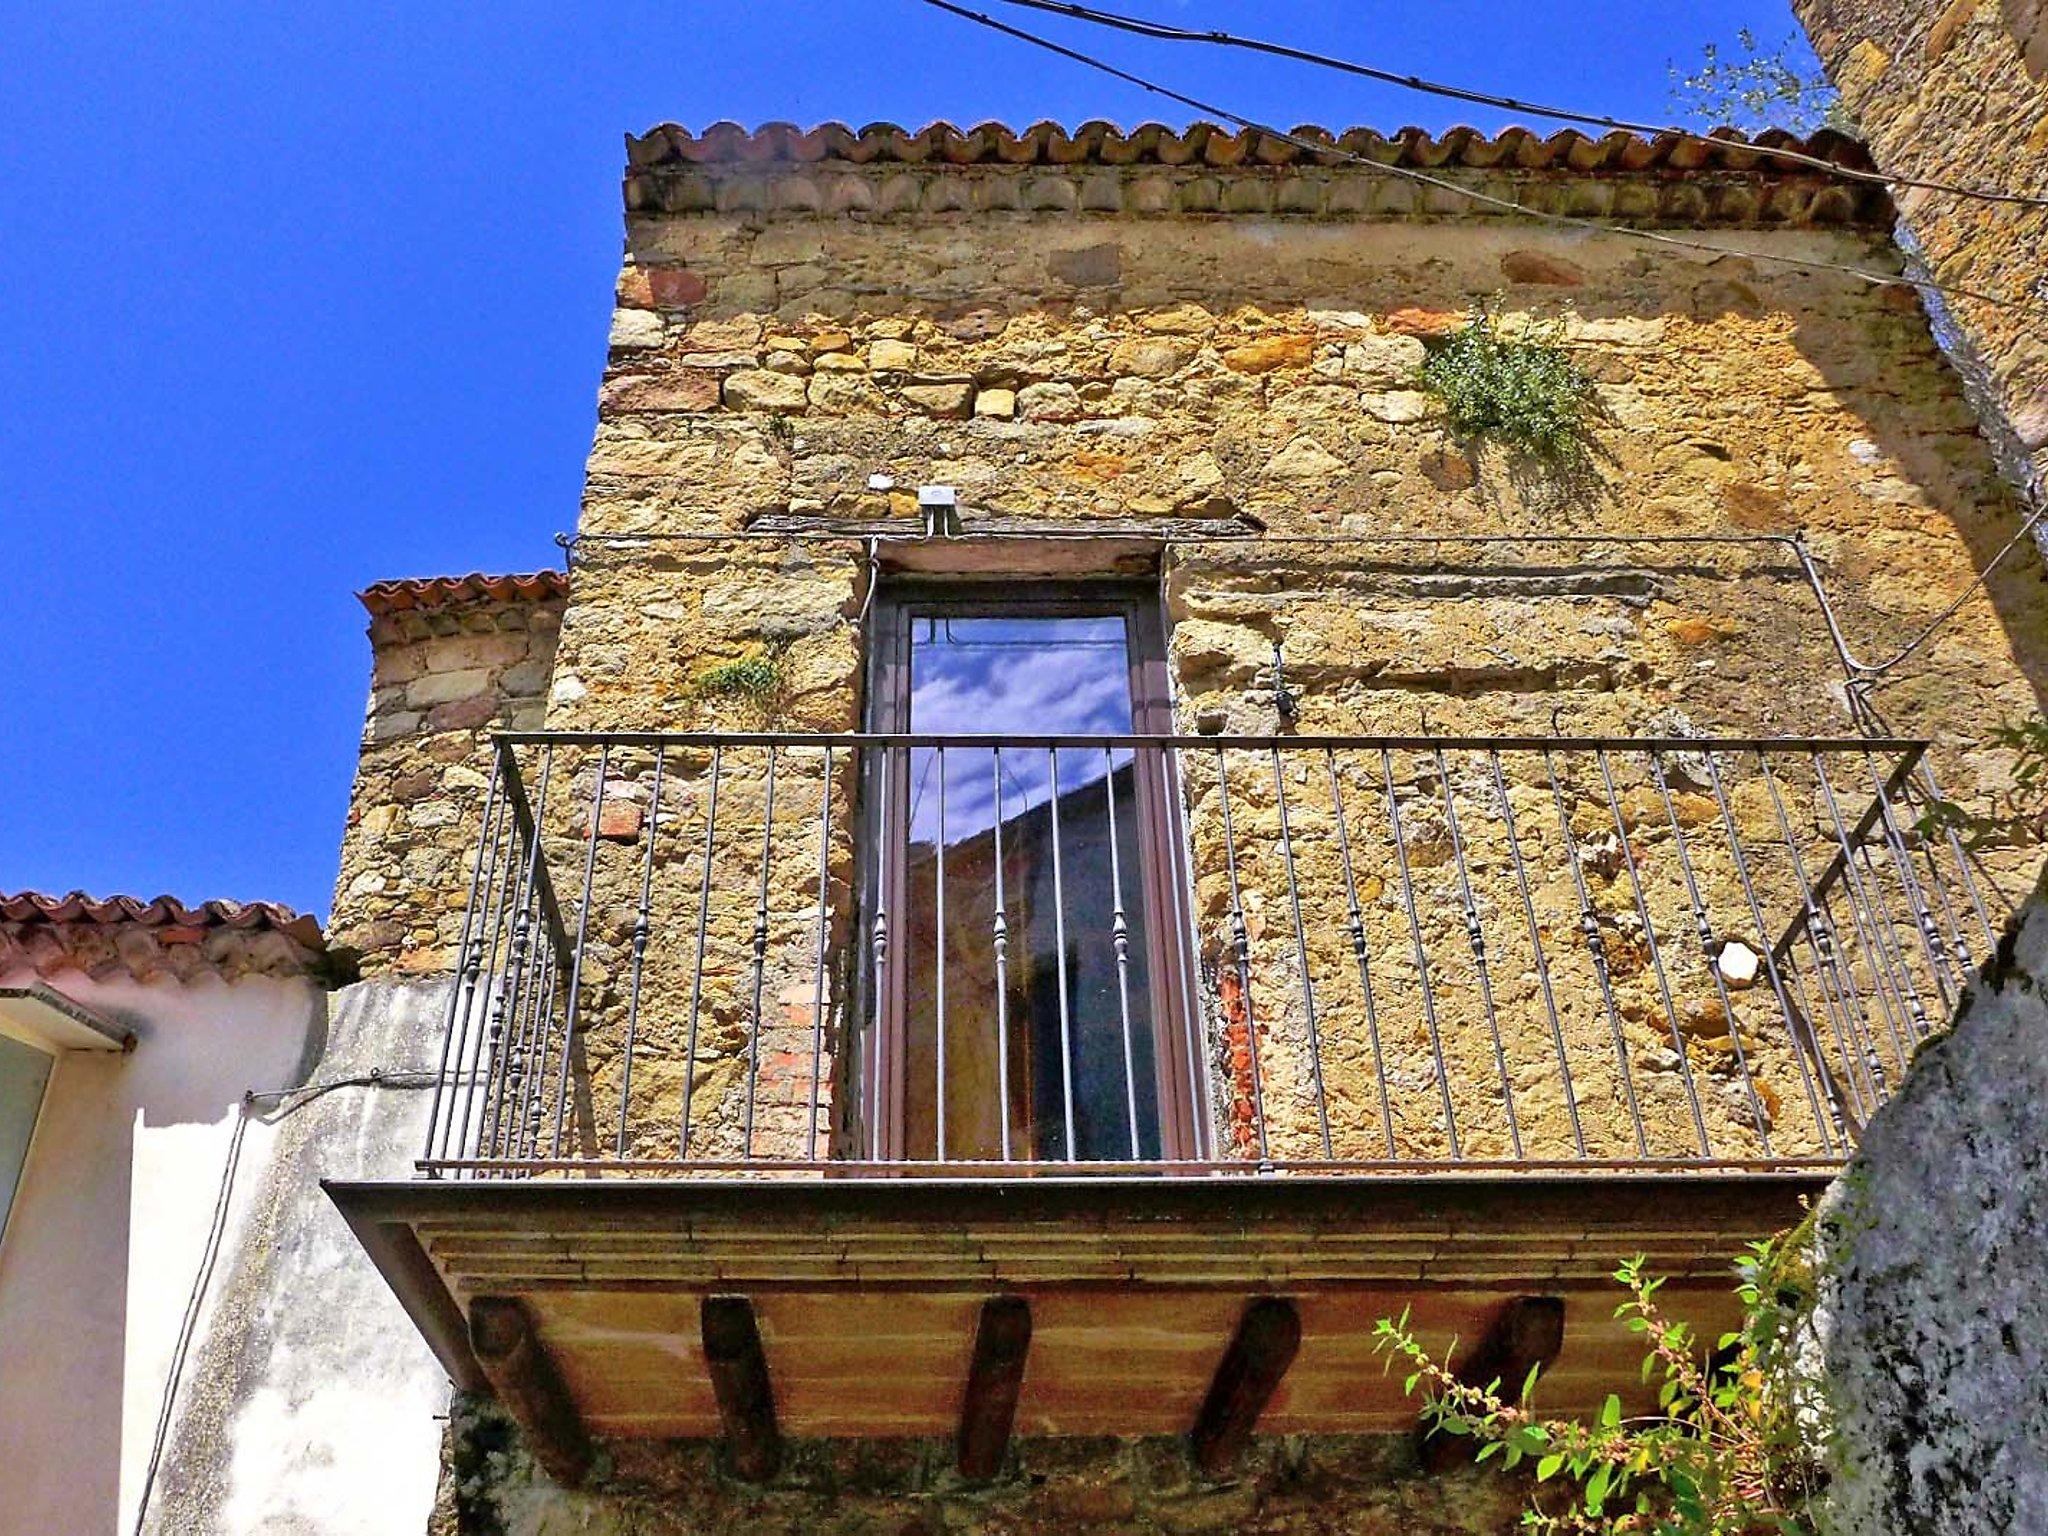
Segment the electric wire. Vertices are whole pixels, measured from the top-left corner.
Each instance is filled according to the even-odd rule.
[[[187,1299],[167,1371],[150,1451],[139,1490],[133,1532],[142,1536],[174,1421],[174,1411],[208,1290],[223,1246],[248,1125],[256,1103],[275,1102],[281,1105],[266,1123],[273,1124],[329,1093],[345,1087],[416,1089],[430,1087],[439,1075],[432,1069],[390,1071],[375,1068],[366,1074],[325,1080],[280,1090],[250,1090],[239,1100],[199,1266]]]
[[[1209,29],[1187,28],[1064,0],[999,0],[1000,4],[1062,16],[1156,40],[1197,43],[1255,52],[1329,69],[1429,95],[1546,118],[1653,136],[1674,136],[1702,144],[1727,145],[1789,163],[1821,169],[1838,178],[1886,186],[1914,188],[1996,203],[2048,209],[2048,197],[1928,179],[1906,177],[1841,165],[1822,156],[1784,146],[1728,138],[1673,125],[1643,122],[1549,105],[1427,79],[1276,42]]]
[[[1586,229],[1639,242],[1706,253],[1719,257],[1734,256],[1790,268],[1803,275],[1828,271],[1880,287],[1909,286],[1922,291],[1969,299],[1994,308],[2048,311],[2048,299],[2017,298],[1959,285],[1945,285],[1906,273],[1883,273],[1845,263],[1779,254],[1547,211],[1405,166],[1390,164],[1329,144],[1284,131],[1120,67],[1108,61],[947,0],[919,0],[924,4],[1075,62],[1201,113],[1328,159],[1334,159],[1440,190],[1476,203],[1559,227]]]

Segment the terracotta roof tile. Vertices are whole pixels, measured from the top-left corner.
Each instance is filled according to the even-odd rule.
[[[211,900],[192,907],[169,895],[148,899],[119,895],[100,899],[78,891],[60,896],[32,891],[0,895],[0,972],[24,968],[45,976],[72,969],[97,975],[124,970],[140,979],[167,972],[183,978],[199,970],[233,977],[246,973],[303,974],[318,969],[327,946],[317,919],[276,903]]]
[[[953,165],[1133,165],[1231,167],[1345,163],[1349,155],[1421,169],[1452,167],[1571,170],[1579,173],[1707,170],[1812,177],[1816,170],[1757,154],[1756,146],[1796,149],[1850,169],[1870,170],[1873,162],[1860,140],[1825,128],[1806,138],[1773,128],[1751,139],[1732,129],[1716,129],[1707,142],[1675,132],[1649,138],[1619,130],[1596,135],[1565,127],[1545,136],[1516,125],[1491,136],[1468,126],[1451,127],[1438,135],[1412,125],[1389,135],[1360,126],[1340,131],[1309,125],[1292,128],[1292,136],[1330,147],[1322,154],[1256,129],[1237,130],[1200,122],[1179,131],[1154,122],[1128,130],[1098,119],[1072,129],[1047,121],[1019,130],[994,122],[963,129],[942,120],[914,132],[886,122],[855,129],[837,121],[806,129],[782,121],[751,128],[725,120],[694,133],[671,122],[627,140],[629,170],[672,164],[745,166],[840,161],[854,164]]]
[[[390,580],[375,583],[358,594],[359,600],[374,618],[407,611],[436,608],[469,601],[541,601],[566,595],[567,575],[557,569],[521,574],[491,575],[478,572],[464,575]]]

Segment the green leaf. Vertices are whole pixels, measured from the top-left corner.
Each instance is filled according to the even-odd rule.
[[[1596,1518],[1602,1513],[1612,1474],[1612,1464],[1602,1461],[1587,1480],[1584,1489],[1584,1501],[1587,1512]]]
[[[1619,1426],[1621,1419],[1621,1402],[1617,1395],[1609,1394],[1604,1402],[1598,1422],[1602,1428],[1613,1429]]]
[[[1554,1476],[1564,1463],[1565,1457],[1560,1453],[1552,1453],[1541,1458],[1537,1464],[1536,1475],[1539,1481],[1547,1481]]]

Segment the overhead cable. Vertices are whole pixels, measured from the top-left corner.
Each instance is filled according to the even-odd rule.
[[[1547,211],[1406,166],[1391,164],[1276,128],[1145,77],[1080,50],[1069,47],[948,0],[920,0],[924,4],[1073,61],[1243,130],[1256,132],[1328,160],[1334,159],[1434,188],[1486,206],[1559,227],[1586,229],[1648,244],[1707,253],[1718,257],[1735,256],[1790,268],[1801,273],[1831,272],[1882,287],[1905,286],[1950,297],[1966,298],[1997,308],[2048,311],[2048,300],[2012,297],[1899,273],[1884,273],[1848,264],[1787,255]]]
[[[1532,102],[1471,88],[1435,81],[1279,43],[1212,30],[1181,27],[1064,0],[998,0],[1005,5],[1063,16],[1157,40],[1197,43],[1245,50],[1318,66],[1425,94],[1534,116],[1658,137],[1673,136],[1704,144],[1736,147],[1748,153],[1823,170],[1837,178],[1886,186],[1910,188],[1999,203],[2048,209],[2048,197],[1928,179],[1906,177],[1842,165],[1825,157],[1781,145],[1742,141],[1668,124],[1649,123]]]

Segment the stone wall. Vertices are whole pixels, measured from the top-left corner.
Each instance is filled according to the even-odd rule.
[[[476,732],[488,717],[530,721],[497,665],[547,673],[545,723],[556,730],[858,729],[872,575],[908,565],[998,581],[1029,573],[1157,573],[1179,730],[1274,732],[1273,642],[1301,702],[1294,732],[1844,734],[1855,729],[1842,663],[1791,544],[1680,541],[1804,531],[1854,651],[1880,657],[1955,599],[2016,524],[2016,509],[1909,287],[1866,285],[1819,264],[1897,268],[1882,228],[1746,225],[1692,231],[1729,251],[1653,250],[1623,237],[1496,221],[1280,212],[1273,180],[1254,166],[1220,177],[1266,193],[1242,214],[1095,212],[989,193],[1010,171],[981,168],[974,212],[727,209],[631,215],[575,559],[556,657],[427,665],[424,636],[391,649],[345,857],[336,933],[385,970],[449,968],[482,784]],[[831,1057],[851,1008],[838,970],[818,1012],[804,993],[818,930],[835,957],[852,947],[854,790],[847,762],[782,761],[776,815],[797,826],[830,810],[822,909],[816,844],[772,839],[763,750],[557,750],[542,851],[582,940],[572,1150],[608,1152],[627,1061],[642,1111],[619,1133],[628,1152],[672,1157],[685,1095],[697,1117],[681,1143],[695,1156],[794,1155],[819,1124],[785,1074],[819,1029]],[[1035,1529],[1092,1522],[1130,1529],[1494,1529],[1512,1522],[1501,1493],[1403,1480],[1389,1447],[1261,1445],[1241,1484],[1201,1489],[1159,1448],[1025,1445],[1020,1471],[981,1495],[943,1486],[941,1447],[817,1447],[784,1484],[753,1491],[711,1475],[707,1448],[618,1445],[599,1492],[569,1496],[536,1481],[499,1428],[461,1425],[442,1514],[448,1529]],[[1538,918],[1555,935],[1578,931],[1563,850],[1607,847],[1594,898],[1611,930],[1626,931],[1632,867],[1656,863],[1658,930],[1691,933],[1658,801],[1634,764],[1612,809],[1584,770],[1559,816],[1532,768],[1497,792],[1405,750],[1391,772],[1392,844],[1422,869],[1422,926],[1466,1022],[1449,1051],[1471,1155],[1506,1149],[1439,801],[1469,796],[1488,921],[1521,914],[1498,829],[1508,808],[1548,859]],[[1505,325],[1552,321],[1599,384],[1601,454],[1591,475],[1559,477],[1447,436],[1414,375],[1428,344],[1497,292]],[[1977,804],[2007,786],[2011,760],[1978,746],[1986,723],[2037,709],[2048,600],[2036,571],[2003,568],[1873,700],[1890,728],[1933,738],[1949,792]],[[1592,1050],[1612,1025],[1661,1079],[1649,1111],[1659,1136],[1684,1132],[1683,1074],[1701,1074],[1717,1138],[1777,1122],[1786,1155],[1818,1150],[1782,1034],[1754,1064],[1770,1101],[1744,1105],[1705,969],[1669,1001],[1647,956],[1631,952],[1617,1025],[1587,972],[1566,977],[1569,1046]],[[1220,784],[1193,771],[1183,781],[1203,982],[1208,1087],[1233,1138],[1251,1019],[1227,982],[1232,898],[1219,874]],[[1276,795],[1234,780],[1258,965],[1289,974]],[[1278,1153],[1313,1150],[1304,1017],[1290,1005],[1258,1016]],[[1411,1007],[1388,1016],[1406,1086],[1400,1156],[1441,1156],[1424,1025]],[[957,486],[963,527],[1017,538],[871,544],[869,529],[909,531],[918,484]],[[1512,1054],[1542,1039],[1535,969],[1514,949],[1495,951]],[[1308,783],[1288,787],[1303,864],[1329,882],[1334,804]],[[1392,878],[1368,886],[1371,943],[1397,974],[1409,943]],[[765,655],[782,673],[774,698],[737,698],[706,683],[717,665]],[[1585,1098],[1601,1151],[1623,1146],[1618,1085],[1592,1076]],[[407,691],[445,667],[468,678],[473,720]],[[1371,1062],[1351,1048],[1331,1086],[1355,1111],[1369,1098]],[[1732,807],[1745,836],[1769,828],[1772,808],[1752,779]],[[1307,964],[1341,977],[1346,936],[1320,923]],[[2030,856],[2002,848],[1982,866],[1994,905]],[[1533,1156],[1562,1150],[1556,1103],[1541,1090]],[[1741,910],[1732,870],[1704,871],[1716,910]],[[843,1137],[843,1060],[817,1108]],[[1045,528],[1116,535],[1101,546],[1023,538]],[[1591,532],[1667,537],[1665,545],[1571,544]],[[741,1118],[757,1093],[773,1112],[750,1147]],[[1697,831],[1720,813],[1698,787],[1683,807]],[[1811,798],[1794,807],[1802,836],[1825,835]]]
[[[2014,525],[2015,509],[1912,292],[1732,254],[1650,252],[1622,237],[1488,223],[1004,214],[855,219],[706,213],[633,216],[547,724],[560,729],[857,728],[870,548],[833,527],[910,526],[915,485],[955,485],[963,530],[1086,529],[1157,536],[1178,722],[1186,732],[1274,732],[1271,647],[1281,643],[1303,733],[1835,734],[1853,731],[1842,669],[1814,594],[1787,544],[1683,544],[1686,537],[1805,533],[1854,650],[1882,656],[1955,597]],[[815,853],[791,840],[770,873],[772,1040],[751,1041],[755,832],[720,833],[701,987],[688,938],[699,912],[693,838],[708,808],[708,760],[698,752],[670,760],[653,899],[647,958],[635,1080],[648,1099],[646,1153],[670,1146],[685,1085],[706,1132],[697,1155],[736,1155],[753,1049],[787,1066],[809,1043]],[[1643,1111],[1660,1146],[1686,1144],[1696,1069],[1711,1141],[1745,1144],[1768,1118],[1787,1153],[1825,1149],[1812,1098],[1769,1021],[1735,1026],[1703,974],[1675,986],[1641,955],[1616,960],[1617,999],[1636,1061],[1654,1065]],[[1553,322],[1599,383],[1601,455],[1592,474],[1560,478],[1447,435],[1415,376],[1428,344],[1497,292],[1505,324]],[[1891,730],[1934,737],[1950,793],[1977,801],[2002,788],[2007,761],[1976,747],[1984,722],[2033,712],[2046,604],[2035,571],[2004,569],[1874,701]],[[633,822],[596,849],[583,1024],[598,1126],[616,1114],[636,900],[652,755],[614,754],[605,797]],[[1402,756],[1393,795],[1424,888],[1423,933],[1453,987],[1473,988],[1434,765]],[[1251,944],[1259,967],[1292,977],[1271,781],[1244,778]],[[1186,777],[1201,959],[1213,988],[1232,970],[1217,783],[1197,768]],[[1312,1151],[1310,1034],[1302,1003],[1287,1001],[1258,1024],[1281,1151]],[[1467,1155],[1512,1150],[1482,1033],[1459,1030],[1449,1047]],[[1512,1073],[1537,1079],[1550,1040],[1528,953],[1494,949]],[[1567,786],[1574,837],[1639,839],[1671,864],[1653,787],[1635,771],[1616,822],[1590,781]],[[1884,267],[1897,258],[1875,232],[1747,229],[1718,236],[1784,258]],[[1553,883],[1536,898],[1547,931],[1572,931],[1547,790],[1525,762],[1507,787]],[[557,883],[580,881],[596,749],[556,759]],[[787,684],[767,715],[702,688],[708,668],[757,653],[778,656]],[[1303,877],[1334,886],[1333,807],[1313,783],[1289,789]],[[1582,965],[1558,976],[1568,1053],[1612,1052],[1594,975]],[[1368,869],[1370,943],[1398,982],[1409,947],[1393,866]],[[721,827],[760,829],[766,774],[758,749],[723,763]],[[965,539],[917,558],[987,579],[1048,555],[1019,541],[971,553]],[[1307,958],[1335,1012],[1357,1012],[1341,930],[1316,927]],[[1400,1156],[1446,1155],[1443,1115],[1420,1087],[1398,1115]],[[1331,1087],[1365,1138],[1374,1061],[1360,1052]],[[1527,1083],[1545,1126],[1524,1150],[1565,1151],[1554,1084]],[[849,844],[833,845],[832,950],[851,921]],[[1488,911],[1516,912],[1506,849],[1485,847]],[[1593,899],[1619,930],[1633,921],[1630,883],[1608,868]],[[1691,932],[1675,874],[1649,898],[1662,931]],[[819,789],[784,759],[782,815],[798,825]],[[1388,1019],[1404,1053],[1426,1049],[1426,1023],[1411,996]],[[1742,837],[1770,837],[1764,786],[1735,793]],[[1740,910],[1737,873],[1724,862],[1701,873],[1710,907]],[[1668,545],[1586,547],[1556,537],[1598,531],[1671,537]],[[1587,1099],[1622,1117],[1623,1089],[1589,1059]],[[1109,575],[1124,555],[1068,547],[1067,572]],[[1473,782],[1466,837],[1486,843],[1492,790]],[[1728,1051],[1746,1033],[1764,1090],[1754,1101]],[[1216,993],[1216,1062],[1246,1054]],[[799,1113],[769,1135],[784,1156],[813,1122]],[[1380,784],[1364,763],[1346,789],[1369,808]],[[838,976],[826,1000],[828,1043],[847,1014]]]
[[[1858,1536],[1939,1536],[2048,1530],[2048,1313],[2040,1282],[2040,1256],[2048,1239],[2048,1078],[2042,1046],[2048,1035],[2048,906],[2037,894],[1962,1006],[1951,1032],[1921,1052],[1901,1093],[1874,1120],[1852,1165],[1831,1191],[1818,1228],[1822,1263],[1818,1296],[1825,1373],[1836,1414],[1834,1528]]]
[[[539,728],[561,615],[563,583],[558,572],[529,577],[383,583],[363,593],[373,654],[372,688],[344,838],[329,935],[331,948],[357,954],[363,976],[453,971],[491,766],[491,731]]]
[[[2048,12],[2038,0],[1894,0],[1874,5],[1861,0],[1797,0],[1793,7],[1883,169],[1903,177],[2048,197]],[[2004,299],[2003,304],[1959,295],[1947,301],[1989,377],[1991,396],[2030,467],[2036,497],[2048,486],[2048,221],[2048,209],[1985,202],[1927,189],[1903,189],[1898,206],[1938,282]]]
[[[688,1536],[731,1529],[808,1536],[935,1536],[960,1531],[995,1536],[1047,1531],[1115,1532],[1122,1536],[1220,1536],[1225,1533],[1439,1536],[1503,1536],[1520,1528],[1528,1484],[1487,1467],[1441,1474],[1422,1473],[1408,1437],[1335,1436],[1258,1441],[1233,1476],[1218,1481],[1200,1477],[1179,1440],[1076,1440],[1027,1442],[997,1479],[985,1485],[964,1484],[954,1470],[951,1443],[917,1440],[804,1442],[790,1447],[784,1470],[767,1486],[737,1482],[726,1474],[715,1447],[685,1442],[620,1442],[608,1447],[609,1463],[587,1491],[565,1492],[532,1468],[511,1425],[489,1405],[458,1399],[432,1536],[533,1536],[572,1530],[594,1536]]]

